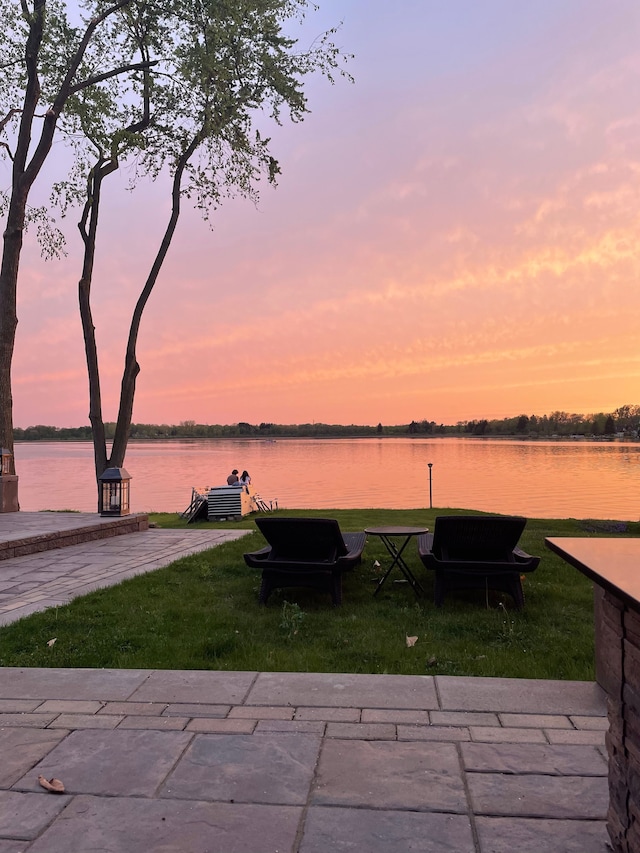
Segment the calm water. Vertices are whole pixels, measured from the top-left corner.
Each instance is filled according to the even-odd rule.
[[[465,508],[542,517],[611,518],[636,521],[640,516],[640,443],[536,442],[460,439],[370,439],[320,440],[192,440],[131,443],[125,465],[131,476],[132,511],[182,511],[189,503],[192,488],[223,484],[232,468],[248,469],[257,492],[264,498],[277,500],[281,508],[412,508],[429,506],[428,462],[432,463],[433,506]],[[26,442],[15,445],[21,509],[28,511],[47,509],[96,510],[96,491],[93,479],[93,452],[90,443]]]

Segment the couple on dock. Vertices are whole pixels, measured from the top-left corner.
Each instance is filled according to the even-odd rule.
[[[227,484],[231,486],[236,486],[249,488],[248,487],[251,483],[251,478],[248,472],[245,469],[240,476],[238,476],[238,469],[233,469],[231,473],[227,478]]]

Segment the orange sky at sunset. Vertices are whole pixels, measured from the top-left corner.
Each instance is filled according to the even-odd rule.
[[[640,7],[636,0],[451,0],[318,0],[322,9],[304,30],[303,44],[323,28],[344,21],[337,41],[356,56],[348,67],[356,82],[307,80],[310,114],[303,124],[272,130],[272,149],[283,170],[276,190],[264,187],[258,208],[246,202],[230,202],[213,216],[213,231],[186,205],[174,243],[143,320],[138,355],[141,367],[133,421],[159,423],[307,422],[392,424],[424,419],[444,422],[566,410],[589,414],[640,401]],[[75,426],[88,423],[88,392],[76,293],[81,247],[73,215],[65,223],[69,255],[64,261],[44,263],[28,234],[19,283],[19,322],[13,370],[15,425]],[[145,183],[133,195],[108,187],[94,283],[94,311],[100,348],[105,419],[114,421],[128,320],[168,214],[167,185]],[[47,198],[54,165],[41,179],[39,192]]]

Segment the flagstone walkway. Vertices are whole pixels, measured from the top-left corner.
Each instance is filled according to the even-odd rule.
[[[212,530],[148,529],[33,553],[0,561],[0,625],[7,624],[34,612],[68,603],[71,599],[99,588],[113,585],[133,576],[163,567],[180,558],[247,535],[248,530]],[[62,530],[71,537],[74,513],[13,513],[14,525],[11,531],[3,530],[2,525],[10,514],[0,515],[0,540],[12,541],[19,537],[25,543],[29,537],[41,540]],[[93,515],[88,517],[95,526],[97,517]]]

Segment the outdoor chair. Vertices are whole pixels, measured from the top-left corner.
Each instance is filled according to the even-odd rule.
[[[366,543],[366,533],[341,533],[337,520],[318,518],[259,517],[254,521],[269,544],[259,551],[244,554],[244,560],[249,567],[262,569],[262,579],[258,602],[265,605],[273,589],[299,587],[310,588],[330,593],[334,606],[340,606],[342,599],[342,574],[360,563],[363,549]]]
[[[530,556],[516,546],[526,525],[526,518],[503,516],[460,516],[437,516],[433,534],[423,534],[418,539],[418,551],[424,565],[435,572],[435,606],[442,606],[446,593],[463,588],[491,590],[508,593],[514,600],[517,609],[524,608],[524,596],[521,580],[521,573],[530,572],[537,568],[541,558]]]

